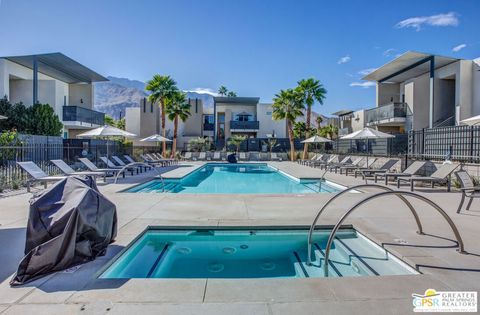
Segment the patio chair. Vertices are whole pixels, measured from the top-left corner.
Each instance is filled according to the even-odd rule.
[[[282,161],[282,158],[278,156],[276,152],[272,152],[270,155],[270,160],[273,161]]]
[[[176,159],[172,158],[167,158],[162,155],[163,154],[158,153],[154,153],[154,157],[155,156],[160,160],[166,161],[168,165],[178,164],[176,163],[178,163]]]
[[[27,192],[31,192],[31,183],[40,182],[44,184],[44,188],[47,188],[47,183],[52,182],[59,181],[64,179],[68,176],[50,176],[46,173],[32,161],[27,161],[25,162],[16,162],[20,167],[29,174],[31,178],[27,180]]]
[[[221,153],[217,151],[216,150],[213,154],[212,160],[216,160],[217,161],[221,160]]]
[[[410,183],[410,190],[414,192],[414,182],[427,182],[431,183],[431,187],[434,188],[435,183],[447,183],[447,191],[451,191],[451,175],[454,170],[460,165],[451,163],[453,164],[447,163],[449,164],[444,164],[437,169],[434,173],[429,176],[414,176],[403,178],[402,177],[397,179],[397,188],[400,188],[401,181]]]
[[[104,178],[104,181],[106,181],[105,174],[101,172],[85,171],[76,171],[70,167],[67,163],[60,159],[52,159],[54,160],[49,160],[57,167],[66,175],[79,175],[92,176],[96,181],[96,178],[100,176]]]
[[[327,170],[331,167],[339,166],[350,165],[351,163],[351,156],[345,156],[342,160],[338,162],[334,162],[322,165],[321,168],[325,168],[325,170]]]
[[[115,165],[111,160],[106,157],[100,157],[101,161],[107,165],[107,168],[112,169],[119,169],[119,170],[123,169],[123,166]],[[128,167],[127,170],[130,171],[131,175],[133,176],[136,169],[132,167]],[[138,174],[138,170],[137,168],[137,172]]]
[[[202,151],[201,153],[200,151],[198,158],[195,160],[204,161],[206,160],[206,152]]]
[[[474,182],[468,173],[464,170],[460,170],[455,173],[456,177],[460,183],[462,195],[460,203],[457,210],[457,213],[460,213],[461,209],[466,198],[470,198],[466,208],[466,210],[469,210],[474,198],[480,198],[480,186],[475,186]]]
[[[128,163],[138,163],[138,162],[134,160],[131,156],[125,154],[124,156],[125,160],[127,160]],[[143,166],[145,171],[148,169],[152,169],[152,166],[147,166],[145,165]]]
[[[155,159],[151,156],[149,156],[145,154],[140,154],[140,156],[146,164],[153,165],[161,165],[162,167],[167,165],[166,162],[161,160]]]
[[[350,171],[353,172],[358,169],[366,169],[371,168],[372,165],[376,162],[377,158],[370,158],[366,160],[364,165],[360,166],[360,164],[356,165],[357,166],[352,165],[348,166],[344,166],[340,168],[340,173],[341,175],[343,171],[345,171],[345,175],[348,176]]]
[[[385,173],[391,169],[394,165],[398,163],[399,159],[388,159],[384,164],[377,168],[368,168],[362,169],[362,168],[355,170],[355,177],[357,177],[359,173],[360,175],[361,173],[363,180],[367,177],[371,177],[373,175],[377,173]]]
[[[326,161],[322,160],[318,161],[315,161],[311,163],[309,163],[309,166],[318,167],[323,168],[323,166],[333,163],[336,160],[334,159],[338,159],[338,155],[334,154],[334,155],[329,156],[327,160]]]
[[[192,152],[188,151],[180,158],[183,160],[191,160],[192,158]]]
[[[79,161],[85,165],[90,171],[97,172],[101,172],[105,173],[105,177],[109,175],[115,176],[122,170],[118,169],[104,168],[99,168],[92,162],[87,158],[79,158]],[[123,178],[125,178],[125,171],[123,171],[122,174]]]
[[[239,160],[245,161],[246,159],[247,161],[247,156],[245,152],[240,152],[239,155]]]
[[[313,158],[307,159],[301,159],[297,160],[297,164],[298,163],[303,165],[305,162],[312,161],[316,160],[319,155],[323,156],[323,154],[315,154],[311,157]]]
[[[336,163],[328,165],[327,169],[330,171],[335,171],[336,174],[341,167],[350,166],[357,166],[361,163],[364,158],[363,157],[359,157],[354,160],[352,162],[350,157],[349,159],[351,162],[347,161],[347,162],[342,164],[340,163]]]
[[[374,180],[376,184],[379,178],[384,178],[385,180],[385,185],[388,185],[388,181],[390,178],[395,180],[400,177],[409,177],[413,175],[416,175],[420,170],[420,169],[427,163],[423,161],[414,161],[413,163],[402,172],[400,173],[390,172],[378,173],[374,174]]]
[[[303,165],[309,166],[313,165],[313,163],[322,161],[326,162],[330,156],[331,155],[322,154],[320,154],[316,156],[316,158],[309,160],[304,160],[302,164]]]
[[[124,167],[128,165],[126,164],[117,156],[112,155],[112,159],[120,166]],[[142,167],[140,166],[135,165],[130,168],[136,168],[136,173],[142,172]]]
[[[171,159],[167,159],[163,158],[160,154],[154,153],[146,153],[145,156],[147,156],[151,161],[160,163],[163,165],[161,166],[166,166],[171,165]]]

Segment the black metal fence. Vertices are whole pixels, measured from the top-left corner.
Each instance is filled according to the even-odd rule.
[[[452,127],[431,128],[414,131],[410,131],[408,135],[408,154],[410,158],[421,159],[444,159],[448,157],[452,160],[463,162],[480,162],[480,126],[450,126]]]
[[[403,155],[407,153],[408,138],[408,134],[394,134],[395,138],[381,139],[359,140],[347,140],[341,139],[337,140],[332,143],[333,147],[329,152],[341,154],[368,154],[380,156],[394,156]]]

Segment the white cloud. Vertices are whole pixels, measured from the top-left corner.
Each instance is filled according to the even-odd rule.
[[[348,54],[347,56],[345,56],[339,59],[337,63],[339,64],[343,64],[348,62],[352,59],[351,58]]]
[[[449,13],[433,15],[429,16],[424,16],[414,17],[408,18],[399,22],[394,26],[397,28],[413,28],[420,32],[422,26],[426,25],[433,26],[457,26],[459,23],[458,14],[454,12],[449,12]]]
[[[364,76],[365,76],[376,70],[378,68],[367,68],[369,69],[365,69],[358,72],[359,75]]]
[[[394,48],[390,48],[386,50],[383,53],[383,54],[385,57],[389,57],[396,51],[398,50]]]
[[[461,44],[459,45],[458,45],[452,48],[453,53],[454,52],[457,52],[461,50],[467,46],[466,44]]]
[[[376,82],[366,81],[364,82],[354,82],[350,83],[350,86],[353,87],[358,87],[367,88],[371,87],[376,86]]]
[[[218,96],[218,93],[213,90],[214,89],[208,88],[195,88],[193,89],[184,91],[187,92],[193,92],[201,94],[208,94],[214,96]]]

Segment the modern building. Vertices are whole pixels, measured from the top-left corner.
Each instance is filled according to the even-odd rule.
[[[376,82],[376,108],[365,111],[365,125],[374,126],[382,131],[399,133],[427,128],[459,125],[461,120],[480,114],[480,60],[466,60],[417,52],[409,51],[365,76],[364,80]]]
[[[49,104],[64,124],[64,138],[74,138],[77,134],[104,124],[104,113],[93,111],[94,99],[94,82],[107,81],[104,77],[66,56],[60,53],[49,53],[36,55],[0,57],[0,97],[6,96],[12,104],[21,102],[28,106],[36,103]]]
[[[189,99],[191,116],[184,122],[179,122],[178,133],[178,147],[182,149],[190,139],[200,137],[210,137],[217,147],[223,147],[227,139],[234,135],[244,135],[250,138],[262,138],[273,137],[282,138],[286,137],[286,121],[273,121],[271,104],[259,103],[259,97],[214,97],[214,104],[213,108],[205,106],[201,99]],[[160,113],[158,105],[151,104],[147,99],[142,99],[139,107],[127,108],[125,117],[127,131],[137,134],[141,139],[161,131]],[[173,134],[173,122],[167,119],[166,123],[167,137],[171,138]],[[135,144],[142,145],[141,141]]]
[[[356,131],[363,129],[365,126],[365,110],[359,110],[355,111],[351,110],[346,110],[341,110],[331,114],[338,117],[337,121],[338,133],[339,136],[343,136]]]

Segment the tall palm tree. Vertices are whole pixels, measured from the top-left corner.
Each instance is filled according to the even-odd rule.
[[[229,91],[227,94],[228,97],[237,97],[237,93],[233,91]]]
[[[313,78],[299,80],[297,88],[298,92],[302,95],[302,101],[305,105],[307,111],[306,122],[306,128],[307,132],[305,136],[307,139],[310,135],[309,131],[311,127],[311,113],[312,107],[316,101],[322,105],[326,95],[327,91],[320,82],[320,81]],[[303,159],[307,159],[308,149],[308,143],[304,143]]]
[[[163,76],[156,73],[151,80],[147,81],[145,89],[151,93],[148,98],[151,103],[155,103],[159,102],[161,111],[161,122],[162,136],[166,138],[166,130],[165,125],[166,121],[165,104],[165,100],[178,90],[176,83],[174,79],[167,75]],[[164,140],[162,144],[162,148],[163,154],[166,150],[166,143]],[[157,134],[159,131],[157,125]]]
[[[234,145],[236,148],[237,155],[239,153],[241,144],[248,138],[244,135],[232,135],[230,139],[228,140],[228,144],[230,145]]]
[[[297,117],[303,116],[303,112],[302,95],[299,94],[297,90],[289,89],[287,90],[282,90],[277,94],[275,96],[273,100],[274,102],[272,106],[272,118],[275,120],[281,120],[285,119],[287,124],[287,128],[290,145],[290,149],[291,153],[290,155],[291,161],[295,161],[295,153],[294,140],[293,125]]]
[[[218,90],[218,94],[222,96],[226,96],[228,92],[228,90],[225,86],[221,85],[223,86],[220,86]]]
[[[172,158],[175,158],[176,154],[178,125],[179,119],[183,122],[185,122],[191,114],[190,111],[190,105],[187,101],[186,94],[181,91],[177,91],[171,95],[167,98],[165,100],[166,105],[165,109],[169,120],[173,121],[174,125],[173,137],[172,152]]]

